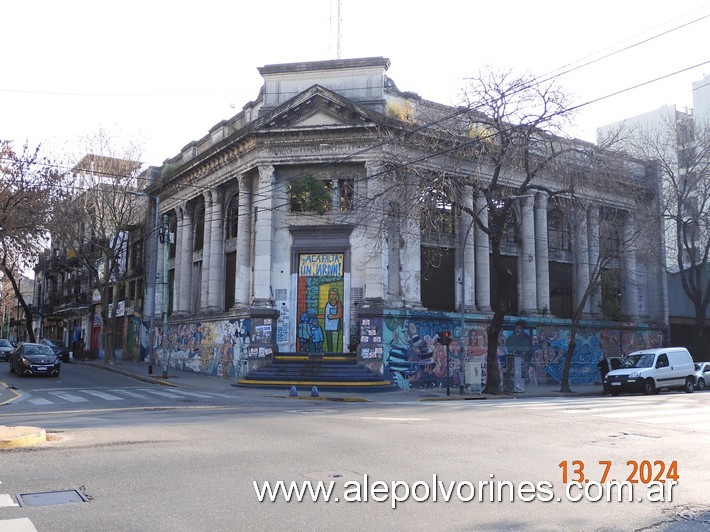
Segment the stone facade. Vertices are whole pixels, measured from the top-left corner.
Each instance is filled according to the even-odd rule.
[[[489,240],[473,220],[474,212],[485,225],[488,217],[485,200],[473,193],[462,201],[469,207],[435,246],[421,230],[418,215],[392,213],[392,206],[402,198],[392,198],[386,185],[403,160],[382,138],[409,128],[413,116],[442,117],[451,109],[398,90],[386,73],[390,62],[382,57],[266,66],[259,69],[265,81],[261,93],[236,116],[221,123],[144,176],[151,181],[145,193],[160,197],[160,217],[166,222],[157,258],[156,324],[161,324],[160,356],[176,365],[229,378],[267,362],[275,351],[342,352],[357,350],[361,360],[378,372],[398,373],[397,381],[405,388],[417,368],[397,369],[392,349],[402,326],[434,323],[463,335],[466,328],[482,327],[490,317],[492,296]],[[505,255],[511,266],[510,313],[525,317],[529,326],[562,329],[570,323],[554,313],[556,308],[570,308],[589,282],[589,265],[595,254],[589,235],[600,231],[598,206],[568,237],[570,246],[552,248],[548,240],[552,209],[547,193],[541,190],[514,200],[517,237],[506,244]],[[587,330],[643,331],[661,335],[666,313],[657,287],[663,282],[656,258],[630,253],[620,258],[619,268],[636,276],[624,289],[624,322],[610,322],[601,313],[600,294],[592,295],[585,311]],[[430,262],[441,266],[435,286],[423,271]],[[434,162],[422,162],[411,171],[435,171]],[[301,196],[295,196],[296,185],[305,187]],[[633,217],[629,215],[627,231],[633,231]],[[167,308],[167,320],[161,323],[162,309]]]

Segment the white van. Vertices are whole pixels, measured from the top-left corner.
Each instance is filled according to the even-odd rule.
[[[695,367],[691,356],[687,349],[679,347],[667,347],[633,352],[625,358],[623,367],[609,372],[605,376],[603,384],[605,392],[615,396],[625,392],[651,394],[660,392],[661,388],[674,389],[683,389],[688,393],[693,393],[695,382]]]

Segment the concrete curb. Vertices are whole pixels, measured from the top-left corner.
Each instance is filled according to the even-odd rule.
[[[46,430],[36,427],[22,426],[13,427],[0,425],[0,449],[6,449],[31,446],[46,442]]]

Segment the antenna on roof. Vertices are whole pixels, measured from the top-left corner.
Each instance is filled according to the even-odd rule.
[[[341,56],[341,0],[331,0],[330,4],[331,8],[330,20],[331,30],[332,33],[333,19],[333,6],[335,5],[336,14],[335,18],[335,22],[336,30],[335,28],[336,51],[336,58],[340,60]]]

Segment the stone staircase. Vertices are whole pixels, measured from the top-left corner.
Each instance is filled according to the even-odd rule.
[[[359,364],[355,355],[349,354],[333,354],[311,355],[303,353],[280,353],[275,355],[272,363],[248,374],[236,383],[240,386],[291,388],[291,386],[309,388],[315,386],[319,389],[328,389],[339,390],[356,389],[362,391],[388,391],[398,389],[392,383]]]

